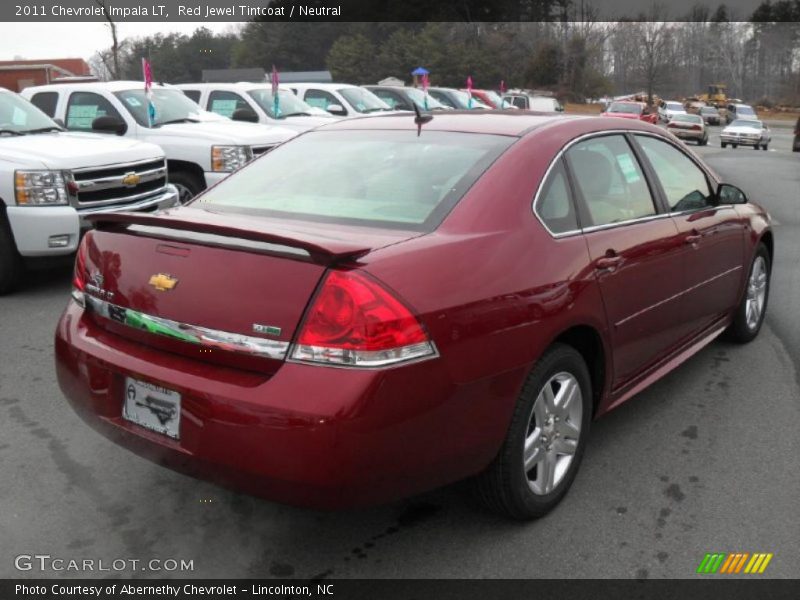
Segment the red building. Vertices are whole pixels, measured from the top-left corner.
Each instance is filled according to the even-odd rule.
[[[92,78],[90,67],[83,58],[62,58],[57,59],[23,60],[0,61],[0,86],[18,92],[27,87],[51,83],[64,78]]]

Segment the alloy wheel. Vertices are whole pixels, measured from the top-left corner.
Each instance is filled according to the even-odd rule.
[[[523,451],[523,465],[530,489],[537,495],[546,495],[552,493],[565,477],[577,451],[581,430],[583,403],[581,388],[575,376],[567,372],[561,372],[552,376],[541,389],[534,403],[527,430]]]
[[[761,318],[764,308],[766,297],[768,277],[766,263],[763,256],[757,256],[754,261],[748,283],[745,307],[745,314],[747,327],[752,331],[757,328]]]

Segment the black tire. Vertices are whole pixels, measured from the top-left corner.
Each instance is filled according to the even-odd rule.
[[[726,148],[727,147],[727,143],[723,142],[721,142],[721,146],[722,148]]]
[[[758,144],[757,144],[753,146],[754,150],[758,151],[760,149],[760,145]]]
[[[768,144],[764,144],[763,146],[762,144],[762,150],[767,151],[768,149]]]
[[[179,191],[179,199],[181,204],[185,204],[198,194],[204,190],[205,186],[202,180],[196,175],[188,171],[182,170],[178,170],[169,173],[169,182],[177,187]]]
[[[23,265],[22,260],[17,250],[10,227],[6,221],[3,213],[0,213],[0,296],[9,293],[15,289],[19,283],[23,270]]]
[[[544,516],[560,502],[570,487],[580,464],[587,440],[592,413],[591,380],[587,366],[581,355],[572,346],[556,344],[545,352],[529,374],[517,401],[506,438],[498,454],[486,470],[474,479],[474,489],[479,500],[492,511],[519,520],[527,520]],[[548,494],[535,494],[529,481],[529,473],[524,470],[523,451],[526,437],[531,433],[530,428],[536,424],[533,415],[535,402],[544,387],[555,375],[569,374],[576,380],[581,393],[581,424],[574,453],[565,473]]]
[[[758,334],[763,323],[768,304],[771,276],[771,264],[768,250],[763,243],[758,243],[748,274],[748,278],[742,299],[734,314],[734,318],[728,330],[728,338],[737,343],[747,343],[753,340]],[[747,311],[750,284],[750,280],[756,264],[759,259],[763,259],[766,272],[765,294],[762,307],[757,322],[748,324]]]
[[[735,149],[737,149],[738,145],[736,144],[732,144],[732,148]]]

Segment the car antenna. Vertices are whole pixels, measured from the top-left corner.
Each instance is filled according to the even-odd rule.
[[[419,138],[421,131],[422,125],[429,122],[433,120],[433,116],[429,114],[423,115],[420,111],[419,107],[416,102],[412,102],[414,108],[415,116],[414,122],[417,126],[417,133]]]

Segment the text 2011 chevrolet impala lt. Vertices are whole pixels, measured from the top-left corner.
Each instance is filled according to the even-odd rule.
[[[672,136],[645,122],[547,116],[521,112],[513,114],[441,114],[429,122],[413,115],[343,121],[300,135],[250,164],[188,205],[157,214],[112,214],[95,217],[96,228],[84,237],[76,262],[73,295],[56,331],[56,367],[61,388],[82,418],[109,438],[161,464],[278,501],[318,507],[340,507],[387,501],[469,477],[490,507],[517,518],[540,517],[559,502],[576,476],[592,418],[604,414],[678,366],[722,332],[743,343],[758,335],[767,304],[773,247],[769,216],[736,188],[723,183]]]

